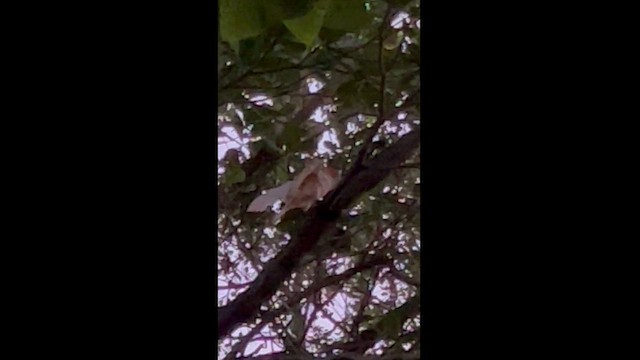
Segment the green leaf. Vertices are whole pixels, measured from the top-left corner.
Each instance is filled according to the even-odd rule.
[[[377,84],[373,84],[366,80],[365,80],[359,83],[359,87],[357,93],[359,102],[367,108],[372,108],[373,104],[379,102],[380,97],[379,96],[379,92],[377,88]]]
[[[337,97],[338,97],[340,102],[342,102],[345,106],[349,107],[353,105],[355,101],[355,97],[357,96],[358,84],[359,80],[351,80],[346,82],[339,86],[336,92]]]
[[[400,307],[389,312],[382,317],[373,327],[376,330],[386,338],[395,338],[401,333],[404,322],[409,318],[413,316],[419,311],[420,301],[419,295],[416,295]]]
[[[326,71],[329,71],[333,69],[335,65],[334,65],[336,61],[333,56],[328,50],[323,48],[319,52],[317,56],[317,60],[316,60],[319,68]]]
[[[378,119],[374,116],[369,116],[365,115],[363,121],[364,119],[365,125],[368,128],[372,126],[377,120]]]
[[[238,40],[231,40],[230,39],[229,44],[231,48],[235,53],[235,54],[239,54],[240,51],[239,42]]]
[[[223,40],[228,42],[234,46],[237,41],[259,35],[263,31],[264,27],[263,17],[259,9],[256,5],[255,0],[221,0],[219,7],[220,34]]]
[[[224,182],[228,185],[230,185],[243,182],[245,181],[246,175],[244,171],[238,166],[230,166],[225,172],[225,177]]]
[[[336,94],[339,100],[345,107],[354,111],[371,112],[373,108],[373,104],[379,102],[379,92],[377,88],[377,84],[372,84],[370,81],[360,78],[345,82],[338,88]],[[358,76],[357,72],[354,76]]]
[[[400,7],[404,6],[413,0],[387,0],[387,2],[391,5],[396,7]]]
[[[253,183],[251,184],[250,184],[241,190],[242,193],[249,193],[255,191],[257,189],[257,185]]]
[[[350,31],[356,31],[371,26],[372,15],[365,9],[365,0],[334,0],[328,10],[324,20],[324,26],[331,29]]]
[[[359,232],[352,235],[351,240],[351,248],[349,248],[353,251],[360,251],[368,245],[371,241],[371,240],[367,233],[363,232]]]
[[[259,143],[262,147],[263,146],[265,150],[270,152],[271,153],[278,154],[282,153],[282,150],[271,140],[267,138],[263,138]]]
[[[383,41],[383,45],[384,49],[388,50],[392,50],[397,48],[402,42],[404,37],[404,32],[402,31],[398,31],[391,34]]]
[[[258,0],[265,13],[267,23],[272,24],[278,23],[284,20],[300,17],[308,13],[313,8],[314,0],[297,0],[293,1],[289,0]]]
[[[304,329],[305,321],[304,317],[300,314],[299,309],[300,305],[293,307],[292,318],[290,325],[289,323],[288,329],[291,335],[292,335],[297,339],[304,333]]]
[[[279,138],[279,144],[287,146],[287,151],[297,148],[300,142],[302,135],[302,130],[299,125],[295,124],[287,124]]]
[[[333,43],[341,39],[345,34],[346,33],[342,30],[331,29],[324,26],[321,30],[319,36],[322,40],[329,44]],[[325,18],[326,20],[326,16],[325,14]]]
[[[305,15],[294,19],[285,20],[283,22],[289,31],[294,35],[296,39],[307,46],[307,48],[311,47],[317,38],[321,28],[322,28],[324,18],[329,1],[327,0],[319,0],[315,5],[312,10]]]
[[[290,176],[287,170],[287,166],[285,162],[282,162],[281,164],[275,167],[275,172],[276,180],[278,184],[284,183],[286,181],[290,180]]]

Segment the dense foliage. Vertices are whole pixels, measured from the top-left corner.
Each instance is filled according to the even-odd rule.
[[[333,358],[419,358],[420,305],[420,162],[418,133],[420,125],[420,37],[419,1],[387,0],[220,0],[218,56],[218,138],[219,142],[218,193],[218,274],[219,358],[255,357],[272,359]],[[278,218],[282,201],[266,212],[248,213],[247,206],[264,191],[281,185],[301,172],[309,158],[319,158],[341,173],[338,185],[309,211],[293,210]]]

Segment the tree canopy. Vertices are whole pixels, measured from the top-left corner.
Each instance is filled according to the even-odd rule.
[[[220,358],[299,359],[314,357],[352,359],[369,358],[419,358],[420,310],[420,34],[419,0],[220,0],[219,15],[218,64],[218,295],[218,352]],[[256,208],[254,200],[269,190],[270,203]],[[296,198],[303,206],[291,206]]]

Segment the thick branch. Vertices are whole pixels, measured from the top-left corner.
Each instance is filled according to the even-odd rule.
[[[385,259],[378,257],[372,259],[356,265],[352,268],[347,270],[341,274],[329,276],[318,282],[313,283],[312,285],[303,291],[291,296],[287,302],[287,306],[272,310],[259,315],[262,321],[258,324],[234,346],[232,350],[225,359],[232,359],[236,353],[243,351],[246,346],[259,331],[266,325],[280,315],[284,313],[291,307],[324,288],[331,285],[337,284],[350,278],[356,274],[363,271],[385,263]]]
[[[289,243],[275,258],[265,265],[264,269],[252,285],[232,303],[218,309],[218,338],[225,336],[238,324],[246,321],[256,314],[261,305],[269,299],[289,276],[303,256],[311,251],[324,233],[333,227],[341,211],[362,194],[370,190],[380,183],[393,169],[408,159],[419,146],[419,130],[417,129],[402,137],[397,142],[386,148],[365,167],[361,165],[355,166],[347,173],[352,181],[342,183],[323,201],[309,211],[307,219],[297,234],[292,234],[292,238]]]

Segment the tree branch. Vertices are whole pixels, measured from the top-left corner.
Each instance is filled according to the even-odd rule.
[[[218,308],[218,338],[225,336],[238,324],[246,321],[258,312],[260,305],[270,298],[290,275],[302,257],[311,251],[324,233],[333,227],[341,211],[362,194],[377,186],[381,181],[389,175],[393,168],[401,164],[412,155],[419,145],[419,127],[385,149],[373,159],[367,168],[361,165],[353,166],[347,175],[352,179],[348,182],[343,182],[320,203],[309,211],[307,218],[300,230],[296,234],[292,234],[292,238],[289,243],[277,256],[264,266],[264,270],[259,275],[252,285],[234,301],[226,306]]]
[[[323,288],[346,280],[358,273],[376,266],[384,264],[387,260],[381,257],[376,257],[370,260],[360,263],[342,273],[337,275],[329,276],[318,282],[314,283],[308,288],[301,292],[291,297],[287,302],[288,308],[297,304],[303,299],[309,297]],[[244,351],[246,346],[262,328],[279,316],[287,311],[287,307],[282,307],[260,314],[261,322],[251,329],[249,333],[243,337],[239,342],[235,344],[230,352],[224,359],[229,360],[234,358],[235,354]]]

